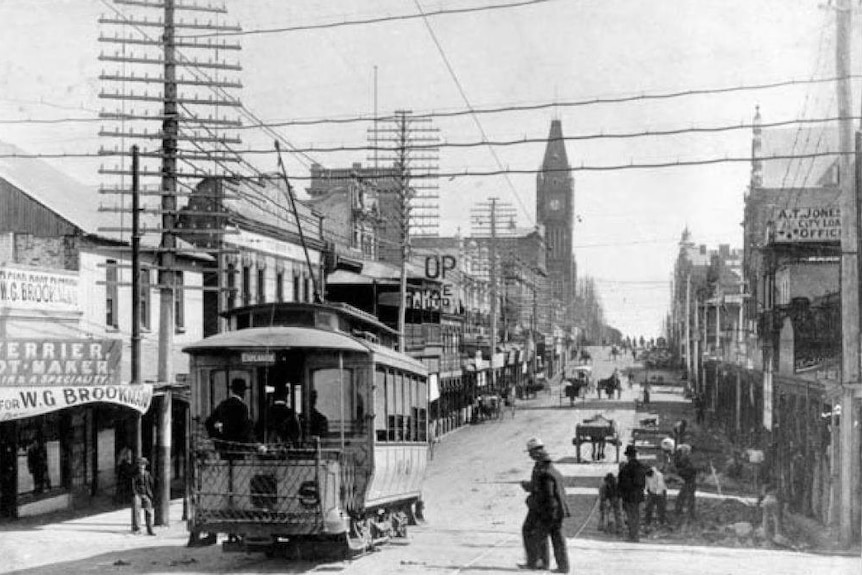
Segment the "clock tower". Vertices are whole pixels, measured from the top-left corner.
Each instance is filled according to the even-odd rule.
[[[547,249],[547,263],[550,291],[553,298],[559,300],[566,312],[567,324],[571,325],[575,294],[576,270],[572,246],[574,211],[574,181],[572,177],[565,147],[560,120],[556,119],[552,122],[542,165],[537,176],[536,210],[538,223],[544,226]]]

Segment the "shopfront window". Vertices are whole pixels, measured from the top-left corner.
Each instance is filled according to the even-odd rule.
[[[32,418],[19,424],[18,439],[18,475],[17,479],[19,495],[30,494],[38,497],[61,487],[61,455],[59,414],[49,414],[45,416]]]

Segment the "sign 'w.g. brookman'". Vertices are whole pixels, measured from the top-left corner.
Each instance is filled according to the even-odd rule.
[[[834,242],[840,242],[841,230],[841,216],[839,207],[826,205],[822,207],[791,207],[777,209],[773,211],[774,237],[774,243],[792,243],[805,242],[809,243]]]
[[[0,421],[28,417],[86,403],[107,402],[132,408],[144,413],[149,407],[152,396],[152,384],[129,385],[120,383],[121,341],[112,339],[80,339],[56,340],[0,339]]]

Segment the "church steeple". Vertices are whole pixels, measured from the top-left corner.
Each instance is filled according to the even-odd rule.
[[[552,120],[546,148],[542,166],[542,171],[547,171],[568,170],[570,166],[568,162],[562,131],[561,122],[559,119]]]
[[[752,158],[750,182],[750,190],[762,187],[763,183],[762,145],[762,120],[759,105],[756,105],[755,114],[753,121],[752,146]]]

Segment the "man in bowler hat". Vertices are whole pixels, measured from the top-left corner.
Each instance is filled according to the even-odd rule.
[[[243,399],[247,386],[246,381],[240,378],[236,378],[231,381],[230,388],[230,396],[221,402],[206,420],[205,425],[210,437],[214,439],[216,447],[222,455],[228,458],[241,457],[242,447],[235,444],[255,442],[248,406]]]
[[[546,539],[551,538],[557,567],[554,573],[569,573],[569,564],[565,539],[562,532],[563,519],[571,514],[566,502],[562,477],[553,465],[541,439],[533,438],[527,442],[527,451],[535,463],[530,481],[521,481],[522,488],[530,494],[527,499],[528,513],[522,528],[522,532],[526,556],[526,563],[517,566],[523,569],[547,569],[549,565],[549,552]]]
[[[637,451],[634,445],[628,445],[624,453],[629,460],[622,465],[618,475],[618,488],[626,518],[628,530],[628,540],[632,542],[639,542],[640,505],[644,500],[644,491],[646,483],[646,470],[642,463],[637,459]]]

